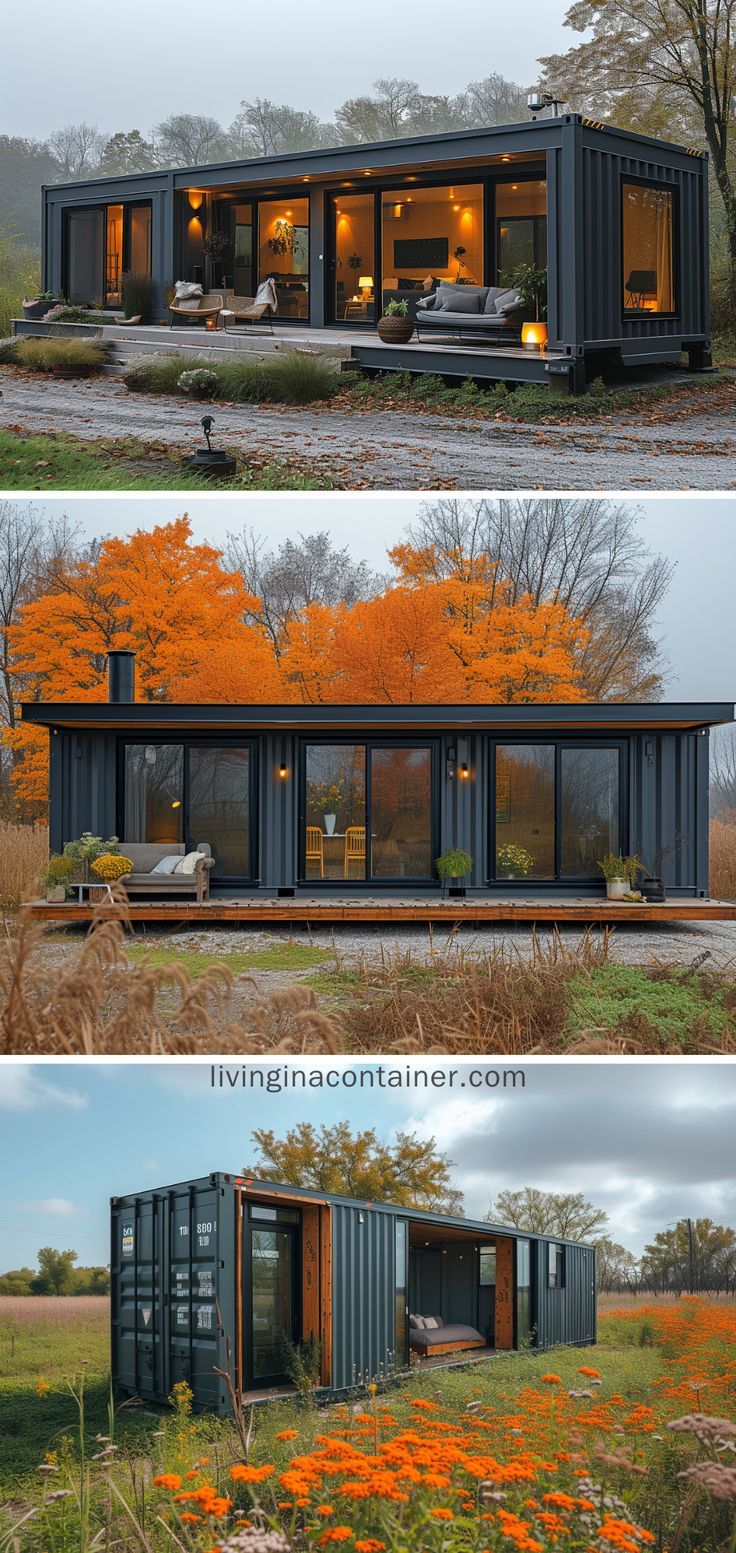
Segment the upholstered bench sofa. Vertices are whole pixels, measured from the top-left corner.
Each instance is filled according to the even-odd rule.
[[[530,316],[516,290],[502,287],[483,287],[440,282],[435,292],[418,300],[415,315],[417,334],[420,339],[422,331],[459,335],[469,333],[496,341],[520,339],[522,323]]]
[[[421,1357],[486,1346],[486,1341],[478,1330],[468,1325],[457,1323],[445,1324],[443,1318],[439,1316],[409,1315],[409,1342],[411,1349],[418,1353]]]
[[[167,843],[134,843],[121,841],[120,852],[133,863],[133,872],[123,876],[122,881],[128,894],[145,896],[167,894],[177,896],[193,896],[198,903],[208,899],[210,872],[214,865],[209,843],[198,843],[193,851],[187,855],[185,844]],[[161,866],[164,860],[177,859],[165,872]],[[173,868],[186,860],[187,870],[174,872]]]

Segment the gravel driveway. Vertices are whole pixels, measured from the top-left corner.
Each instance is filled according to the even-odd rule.
[[[303,460],[303,470],[328,474],[336,485],[349,489],[721,489],[736,489],[736,395],[703,411],[703,394],[682,389],[683,401],[669,413],[660,409],[655,424],[637,424],[635,417],[545,427],[396,410],[361,411],[263,406],[215,406],[216,441],[267,460]],[[86,439],[133,439],[182,447],[201,442],[201,407],[173,397],[133,395],[116,379],[63,383],[26,378],[7,368],[1,372],[0,425],[21,426],[29,435],[61,430]],[[0,472],[0,483],[9,486],[11,472]]]

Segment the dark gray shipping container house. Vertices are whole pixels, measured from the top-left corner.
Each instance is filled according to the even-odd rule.
[[[418,705],[192,705],[135,701],[132,653],[110,653],[110,698],[107,702],[24,703],[22,719],[48,728],[50,751],[50,845],[54,853],[85,831],[164,852],[206,843],[212,851],[208,899],[200,904],[166,896],[166,881],[158,878],[156,895],[135,894],[130,907],[134,916],[180,913],[182,920],[223,913],[287,910],[348,911],[351,901],[363,912],[446,907],[435,860],[453,846],[469,852],[473,867],[463,882],[469,906],[490,912],[506,902],[519,911],[609,909],[599,862],[607,853],[638,854],[648,869],[663,876],[668,896],[659,913],[729,910],[709,901],[708,818],[710,728],[734,720],[733,703]],[[74,900],[38,909],[62,917],[90,908]]]
[[[587,1345],[596,1342],[596,1269],[592,1245],[529,1234],[507,1227],[285,1186],[217,1172],[209,1177],[111,1199],[112,1380],[118,1391],[164,1403],[179,1380],[193,1389],[195,1408],[229,1412],[228,1386],[216,1370],[227,1371],[235,1391],[251,1398],[289,1390],[284,1368],[284,1344],[313,1339],[321,1344],[321,1386],[328,1395],[407,1368],[411,1351],[420,1364],[452,1363],[526,1346]],[[421,1328],[418,1318],[442,1323]]]
[[[167,297],[177,280],[198,281],[209,291],[252,297],[265,279],[273,279],[277,298],[276,328],[336,328],[355,334],[354,356],[364,365],[523,379],[558,380],[576,390],[606,362],[632,364],[676,360],[684,351],[694,371],[710,362],[707,155],[699,150],[618,129],[575,113],[508,125],[84,181],[45,188],[43,195],[43,287],[76,303],[119,309],[124,272],[146,273],[153,280],[156,318],[167,322]],[[424,293],[442,283],[468,287],[500,286],[521,262],[548,273],[548,343],[544,351],[498,349],[482,328],[463,337],[478,363],[452,348],[451,318],[445,340],[433,327],[426,352],[380,344],[372,331],[390,300],[406,300],[411,317]]]

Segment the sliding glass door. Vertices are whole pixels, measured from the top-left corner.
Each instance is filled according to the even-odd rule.
[[[597,863],[609,852],[618,853],[624,843],[624,791],[623,744],[579,744],[553,741],[529,743],[497,743],[494,762],[494,844],[491,873],[496,880],[568,882],[603,879]]]
[[[246,1276],[251,1295],[246,1300],[246,1314],[249,1337],[249,1353],[247,1357],[247,1380],[254,1387],[283,1383],[287,1378],[288,1349],[299,1340],[299,1222],[261,1223],[256,1204],[251,1209]],[[272,1217],[287,1218],[288,1210],[269,1210]],[[298,1220],[298,1213],[292,1210],[293,1219]]]
[[[125,841],[178,845],[185,843],[190,850],[202,841],[209,844],[214,860],[213,881],[225,883],[249,882],[254,874],[255,757],[253,744],[212,744],[163,740],[125,743],[121,752],[118,830],[124,851]]]
[[[392,882],[433,880],[436,849],[435,778],[436,744],[361,742],[341,743],[315,742],[303,746],[301,771],[302,853],[300,875],[304,881],[358,883],[365,880]]]
[[[120,308],[122,304],[122,276],[128,272],[150,276],[152,272],[152,208],[150,202],[133,205],[120,203],[69,211],[66,221],[64,276],[63,289],[68,300],[75,304]]]

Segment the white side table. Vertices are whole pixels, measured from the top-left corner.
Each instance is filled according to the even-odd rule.
[[[225,308],[220,310],[220,316],[223,320],[223,328],[224,332],[227,332],[227,320],[235,316],[234,310]]]

